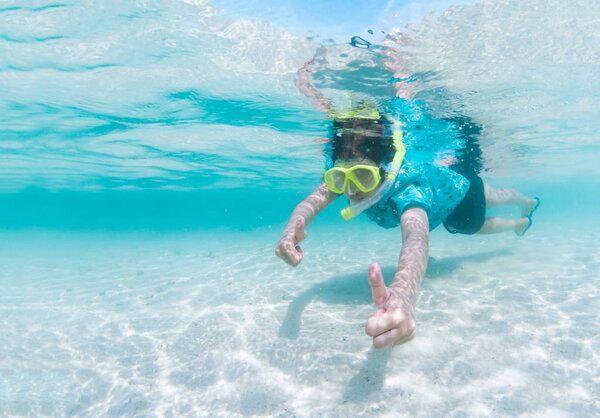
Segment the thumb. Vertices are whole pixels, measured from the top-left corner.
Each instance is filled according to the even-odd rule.
[[[300,216],[296,221],[295,226],[295,233],[294,231],[295,239],[295,244],[299,243],[305,239],[307,235],[305,231],[305,221],[304,217]]]
[[[368,277],[369,283],[371,287],[373,300],[377,307],[383,308],[387,297],[387,291],[381,271],[380,267],[377,263],[373,263],[369,268],[368,273]]]

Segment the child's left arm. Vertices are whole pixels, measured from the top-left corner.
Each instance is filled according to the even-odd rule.
[[[331,113],[331,103],[311,84],[310,79],[313,71],[308,67],[314,63],[314,58],[305,63],[303,67],[297,71],[298,78],[295,80],[295,84],[302,93],[313,100],[313,106],[317,109],[327,114]]]
[[[410,341],[413,337],[416,324],[414,310],[418,290],[426,271],[428,258],[428,244],[429,226],[427,214],[424,210],[418,207],[414,207],[405,211],[401,217],[402,236],[403,244],[397,271],[390,286],[386,287],[379,266],[375,263],[370,266],[368,276],[372,290],[373,300],[379,309],[367,320],[366,333],[373,338],[374,348],[382,348],[392,344],[397,345]]]

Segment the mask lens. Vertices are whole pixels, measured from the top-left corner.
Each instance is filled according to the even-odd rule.
[[[367,189],[371,188],[375,186],[375,177],[372,170],[370,170],[363,168],[358,168],[353,171],[354,175],[360,184],[363,188]]]
[[[344,172],[335,170],[331,173],[330,178],[331,183],[332,183],[337,190],[343,190],[346,175]]]
[[[329,189],[336,193],[343,193],[344,189],[344,185],[346,177],[345,171],[338,169],[334,168],[329,170],[325,173],[325,180]]]

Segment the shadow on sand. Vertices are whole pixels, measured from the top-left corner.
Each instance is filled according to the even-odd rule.
[[[330,304],[367,304],[372,302],[370,289],[366,272],[334,277],[325,282],[317,284],[303,292],[293,299],[288,308],[287,313],[279,330],[279,337],[295,339],[299,336],[302,312],[314,298]],[[365,398],[382,387],[387,363],[392,350],[376,350],[372,348],[368,353],[367,358],[360,370],[350,381],[344,399],[356,400]],[[426,280],[437,279],[446,276],[461,266],[465,262],[481,262],[496,257],[510,254],[511,250],[507,249],[480,253],[458,257],[439,259],[429,258]],[[382,267],[383,276],[389,281],[395,273],[396,267]]]

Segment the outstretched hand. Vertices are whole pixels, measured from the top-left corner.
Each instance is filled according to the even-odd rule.
[[[386,347],[392,344],[397,345],[405,343],[409,341],[414,337],[415,323],[413,303],[403,294],[401,289],[392,287],[386,287],[384,281],[379,265],[375,262],[369,267],[368,278],[371,287],[373,300],[379,309],[369,317],[366,326],[366,333],[373,338],[373,345],[378,349]]]
[[[306,238],[307,234],[305,230],[305,217],[299,216],[296,220],[293,231],[284,234],[281,238],[278,244],[275,252],[277,256],[292,266],[296,266],[301,262],[303,255],[301,248],[298,244]]]

